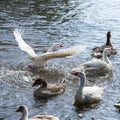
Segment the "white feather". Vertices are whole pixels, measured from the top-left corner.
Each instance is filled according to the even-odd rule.
[[[25,42],[22,38],[21,35],[21,30],[17,29],[14,30],[14,35],[19,46],[21,50],[25,51],[26,52],[31,56],[29,57],[33,57],[37,56],[33,49],[27,44]]]

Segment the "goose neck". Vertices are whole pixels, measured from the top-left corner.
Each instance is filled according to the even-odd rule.
[[[56,51],[57,47],[56,49],[54,45],[52,45],[48,50],[47,52],[52,52]]]
[[[39,88],[43,89],[46,89],[48,85],[48,84],[46,80],[45,80],[42,82],[42,86]]]
[[[36,89],[34,93],[36,95],[34,96],[39,96],[40,93],[44,90],[46,90],[48,84],[47,81],[44,81],[41,86],[37,89]]]
[[[80,85],[76,93],[75,98],[77,100],[81,100],[82,98],[83,90],[85,83],[85,81],[86,77],[84,76],[77,75],[80,77]]]
[[[43,91],[46,89],[44,88],[39,87],[39,88],[34,91],[34,97],[41,97],[41,94],[43,94]]]
[[[28,109],[25,109],[23,112],[22,116],[20,120],[28,120]]]
[[[111,36],[107,35],[107,38],[106,45],[110,45],[112,48],[111,39],[110,41]]]
[[[80,83],[79,90],[82,91],[85,85],[85,81],[86,77],[84,76],[79,76],[80,78]]]
[[[108,56],[105,51],[103,51],[102,58],[103,61],[108,64],[111,65],[111,63],[108,57]]]

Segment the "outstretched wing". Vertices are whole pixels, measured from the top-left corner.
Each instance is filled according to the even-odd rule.
[[[14,31],[14,35],[17,42],[21,50],[26,52],[31,56],[29,57],[33,57],[37,56],[37,55],[31,47],[27,44],[25,42],[22,38],[21,35],[21,30],[19,29],[15,29]]]
[[[51,60],[49,59],[60,58],[71,57],[78,54],[83,51],[86,47],[86,45],[78,45],[65,49],[60,50],[56,52],[50,52],[40,55],[36,57],[39,61],[39,59]]]

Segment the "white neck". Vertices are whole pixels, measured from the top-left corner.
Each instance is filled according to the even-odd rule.
[[[52,45],[48,50],[47,52],[53,52],[57,50],[57,46],[56,48],[55,45]]]
[[[25,110],[23,112],[22,116],[20,120],[28,120],[28,111],[26,107]]]
[[[112,64],[109,59],[107,54],[106,51],[103,51],[102,58],[102,60],[111,66],[112,66]]]
[[[80,84],[78,91],[77,89],[76,97],[80,97],[79,98],[82,96],[82,92],[85,84],[85,80],[86,78],[87,77],[83,76],[82,77],[78,75],[80,78],[81,83]]]

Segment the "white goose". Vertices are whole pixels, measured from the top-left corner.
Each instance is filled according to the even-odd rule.
[[[19,29],[15,29],[14,31],[14,35],[19,46],[21,50],[27,52],[32,60],[34,61],[35,65],[35,66],[40,67],[44,67],[47,63],[47,61],[55,58],[63,58],[73,56],[83,51],[86,47],[86,45],[77,45],[70,48],[64,49],[58,51],[52,52],[53,50],[52,51],[50,50],[47,52],[43,54],[39,55],[37,55],[31,47],[27,44],[26,44],[24,40],[22,39],[21,34]]]
[[[71,71],[80,71],[81,69],[82,68],[84,72],[88,75],[106,75],[107,73],[111,73],[113,69],[112,66],[112,64],[109,59],[108,56],[111,50],[110,48],[105,48],[102,54],[102,60],[94,59],[90,61],[84,63],[79,66],[81,67],[75,68]]]
[[[36,116],[35,116],[29,119],[30,120],[59,120],[59,118],[52,115],[38,115]],[[28,110],[27,106],[23,105],[19,106],[19,108],[15,111],[17,112],[21,112],[22,114],[22,116],[20,120],[28,120]]]
[[[74,106],[75,105],[77,107],[87,107],[91,105],[99,103],[102,97],[103,96],[101,96],[103,92],[103,88],[102,87],[94,86],[90,87],[92,86],[85,86],[85,82],[86,78],[85,73],[81,72],[72,72],[72,74],[77,76],[79,77],[81,82],[79,88],[76,93],[75,98]]]

